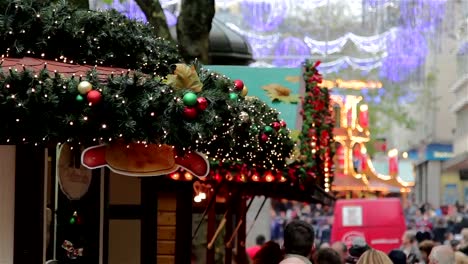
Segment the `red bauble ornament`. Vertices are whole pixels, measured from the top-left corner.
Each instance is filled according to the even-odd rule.
[[[267,134],[263,133],[262,134],[260,138],[262,142],[266,142],[269,138]]]
[[[244,88],[244,84],[242,80],[236,80],[234,81],[234,85],[237,91],[238,89],[239,91],[243,89]]]
[[[321,134],[321,137],[326,140],[330,139],[329,138],[329,134],[327,130],[323,130]]]
[[[185,118],[191,119],[195,119],[197,116],[197,112],[196,108],[192,107],[185,107],[184,110],[183,114]]]
[[[197,106],[198,110],[203,111],[208,108],[208,102],[206,98],[202,97],[198,97],[197,100]]]
[[[272,127],[277,131],[281,128],[281,124],[278,122],[273,122]]]
[[[287,123],[283,120],[281,120],[280,123],[281,127],[286,127],[287,125]]]
[[[87,98],[88,102],[92,103],[93,104],[97,104],[101,101],[102,97],[102,95],[99,91],[95,90],[92,90],[87,93]]]

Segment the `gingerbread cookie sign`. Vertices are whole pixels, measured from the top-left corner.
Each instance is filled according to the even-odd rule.
[[[133,143],[129,144],[119,141],[108,144],[100,145],[91,147],[84,150],[81,157],[81,162],[86,168],[91,169],[106,167],[119,174],[123,175],[140,177],[149,176],[155,176],[168,174],[174,172],[180,168],[184,169],[198,177],[204,177],[208,175],[209,169],[209,164],[206,158],[201,154],[197,152],[189,152],[181,157],[176,156],[173,147],[168,145],[144,144]]]
[[[62,192],[71,200],[78,200],[87,193],[88,190],[91,183],[92,177],[91,172],[83,166],[81,166],[79,158],[80,150],[76,149],[67,144],[57,145],[57,155],[56,172]]]

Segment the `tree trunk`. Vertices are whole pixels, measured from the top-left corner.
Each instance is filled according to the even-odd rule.
[[[68,0],[68,1],[70,4],[75,6],[81,9],[84,9],[89,10],[89,0]]]
[[[149,23],[153,28],[153,30],[156,36],[164,38],[170,41],[171,37],[164,12],[158,0],[136,0],[136,2],[145,15]]]
[[[197,58],[204,64],[209,64],[209,36],[215,11],[215,4],[214,0],[184,0],[182,3],[181,12],[178,18],[177,29],[177,36],[181,54],[185,61],[189,62]]]

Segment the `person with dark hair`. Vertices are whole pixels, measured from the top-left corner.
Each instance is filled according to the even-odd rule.
[[[284,245],[285,259],[279,264],[312,264],[308,258],[312,250],[314,243],[314,231],[311,225],[305,221],[299,220],[292,220],[286,227],[284,231]]]
[[[407,259],[406,254],[401,250],[395,249],[391,251],[390,252],[388,255],[391,260],[393,264],[407,264]]]
[[[322,248],[318,250],[318,251],[315,258],[317,264],[342,264],[344,263],[340,255],[334,249],[330,248]]]
[[[256,238],[256,245],[253,246],[246,249],[246,251],[251,260],[252,259],[254,258],[254,257],[261,248],[265,243],[266,239],[265,236],[260,234]]]
[[[273,241],[267,241],[256,254],[253,258],[253,264],[278,264],[283,259],[283,255],[280,247],[279,244]]]
[[[356,237],[352,242],[352,244],[350,248],[349,249],[349,255],[346,260],[347,263],[356,263],[361,256],[362,255],[368,250],[370,249],[364,238],[360,237]]]
[[[421,253],[422,261],[423,259],[424,263],[429,263],[429,256],[432,250],[435,245],[434,241],[430,240],[424,240],[426,241],[422,241],[419,245],[419,249]]]

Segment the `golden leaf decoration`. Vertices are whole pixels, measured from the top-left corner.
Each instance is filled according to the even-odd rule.
[[[191,66],[184,64],[176,64],[176,68],[173,74],[168,74],[166,83],[176,89],[188,89],[194,92],[201,92],[203,85],[200,80],[196,71],[195,66],[191,65]]]
[[[291,94],[291,90],[288,88],[279,84],[273,83],[274,84],[269,84],[262,87],[267,93],[267,94],[271,99],[274,103],[274,101],[278,101],[287,103],[296,104],[298,103],[300,98],[298,94]]]
[[[292,140],[296,142],[299,141],[299,137],[301,133],[301,131],[296,129],[292,129],[291,131],[290,129],[290,137]]]

